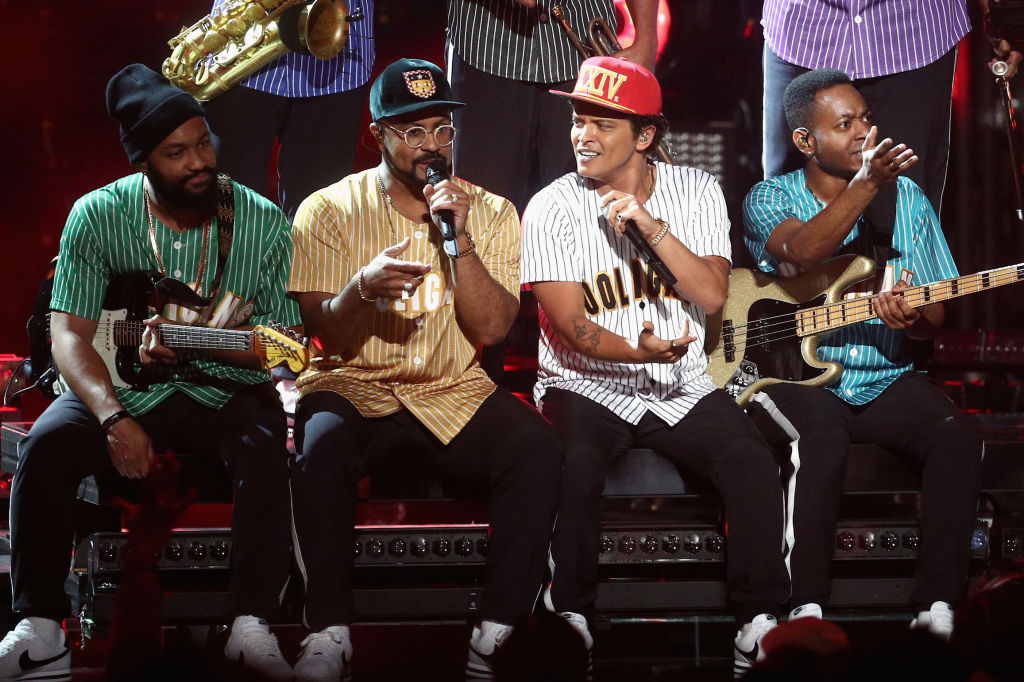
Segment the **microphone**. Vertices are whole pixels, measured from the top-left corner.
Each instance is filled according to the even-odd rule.
[[[450,178],[445,161],[440,159],[436,159],[429,164],[426,173],[426,180],[431,186],[435,186],[445,180]],[[445,242],[454,242],[456,239],[456,230],[454,224],[454,218],[451,210],[447,209],[440,209],[437,214],[440,220],[442,236]]]
[[[678,280],[658,255],[648,241],[644,238],[634,220],[627,218],[624,222],[624,234],[640,255],[643,261],[652,267],[667,287],[673,287]],[[606,220],[610,211],[610,206],[606,206],[604,211]]]

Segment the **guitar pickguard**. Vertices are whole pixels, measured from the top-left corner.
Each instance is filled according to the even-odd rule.
[[[842,369],[838,364],[821,362],[817,358],[818,335],[797,336],[796,312],[803,308],[838,301],[845,288],[874,274],[874,263],[868,258],[847,256],[831,260],[795,278],[783,279],[752,270],[736,269],[731,273],[727,300],[721,312],[707,319],[705,349],[708,359],[707,371],[714,383],[734,396],[741,405],[746,403],[755,392],[770,384],[786,381],[825,385],[838,379]]]
[[[800,347],[801,339],[792,334],[796,312],[801,309],[818,305],[824,301],[824,295],[804,304],[797,304],[771,299],[761,299],[750,305],[746,328],[738,328],[729,320],[723,322],[731,327],[728,336],[732,338],[733,352],[741,358],[736,369],[723,387],[733,398],[739,398],[744,391],[763,379],[773,378],[785,381],[802,382],[811,380],[820,375],[822,370],[815,370],[803,361]]]

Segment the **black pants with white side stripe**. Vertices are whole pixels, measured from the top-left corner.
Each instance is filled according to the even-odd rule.
[[[825,389],[791,384],[770,385],[750,408],[751,415],[763,428],[773,445],[780,445],[790,461],[787,508],[791,521],[787,528],[791,551],[790,563],[793,583],[792,607],[811,602],[825,604],[830,592],[829,574],[835,545],[835,532],[849,443],[867,443],[880,445],[894,453],[915,456],[922,464],[920,525],[921,547],[912,603],[925,609],[936,600],[954,603],[962,596],[969,569],[970,543],[976,517],[983,443],[980,437],[954,405],[923,373],[906,372],[876,398],[865,406],[851,406]],[[785,435],[775,428],[782,425]]]
[[[486,588],[480,613],[483,619],[509,623],[531,611],[542,586],[555,510],[562,458],[555,435],[540,414],[501,388],[487,398],[461,432],[446,447],[406,409],[381,418],[366,418],[344,397],[324,390],[303,397],[298,404],[294,436],[299,456],[293,477],[295,531],[301,567],[306,584],[305,622],[313,631],[353,622],[353,536],[358,482],[365,476],[402,462],[402,457],[422,464],[463,488],[488,494],[490,531],[488,547]]]
[[[552,546],[553,565],[550,604],[558,612],[575,611],[592,620],[596,593],[600,529],[600,500],[609,466],[630,447],[650,448],[667,458],[681,470],[709,477],[718,489],[723,500],[728,527],[727,556],[727,592],[741,624],[761,613],[778,614],[779,606],[788,600],[790,584],[783,558],[784,505],[778,467],[766,442],[737,404],[720,389],[702,398],[682,420],[671,426],[649,412],[634,427],[607,408],[581,395],[558,389],[548,389],[543,400],[544,413],[560,435],[567,455],[558,515]]]
[[[286,447],[287,424],[279,396],[270,381],[238,391],[221,410],[205,407],[179,391],[136,420],[147,432],[157,453],[167,450],[218,459],[232,476],[234,496],[230,596],[230,616],[251,615],[274,620],[280,611],[280,599],[291,570],[288,455]],[[19,447],[19,460],[11,496],[13,610],[19,617],[38,616],[60,621],[71,613],[63,588],[68,572],[75,526],[75,496],[82,478],[113,468],[101,425],[81,400],[71,392],[63,394],[43,412]]]

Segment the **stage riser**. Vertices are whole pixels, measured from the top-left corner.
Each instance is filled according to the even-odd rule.
[[[456,527],[400,527],[358,529],[353,544],[356,567],[481,566],[486,562],[488,528],[483,525]],[[655,526],[609,527],[602,527],[600,564],[607,566],[716,563],[724,562],[726,541],[720,529],[714,526]],[[915,559],[919,551],[920,539],[917,525],[911,522],[878,524],[841,522],[836,532],[835,559],[844,561],[899,560]],[[170,571],[223,570],[230,567],[231,536],[228,529],[175,531],[157,559],[157,568]],[[76,570],[101,575],[120,572],[129,538],[126,533],[96,533],[81,543],[75,559]],[[979,520],[971,550],[972,559],[986,560],[989,555],[989,540],[985,520]],[[1019,546],[1022,539],[1016,530],[1012,546]],[[1001,547],[1009,546],[1004,539]]]

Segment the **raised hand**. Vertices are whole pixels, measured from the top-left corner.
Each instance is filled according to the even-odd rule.
[[[918,158],[913,151],[904,144],[895,144],[891,138],[886,138],[876,144],[878,132],[877,126],[872,126],[862,144],[862,165],[857,175],[879,186],[893,181],[917,162]]]

